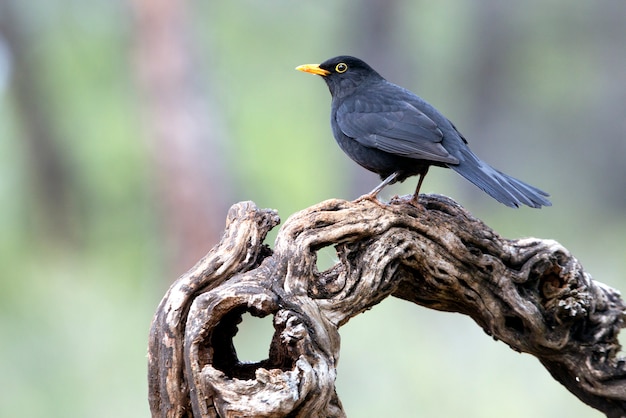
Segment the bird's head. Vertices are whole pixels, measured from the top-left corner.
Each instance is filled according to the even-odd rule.
[[[367,64],[358,58],[343,55],[335,57],[327,60],[320,64],[307,64],[296,67],[297,70],[322,76],[328,87],[333,97],[343,97],[349,95],[359,86],[364,82],[382,78],[378,73]]]

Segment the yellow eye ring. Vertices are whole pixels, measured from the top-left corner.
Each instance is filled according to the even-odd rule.
[[[335,70],[338,73],[344,73],[346,70],[347,72],[348,67],[345,63],[340,63],[336,65]]]

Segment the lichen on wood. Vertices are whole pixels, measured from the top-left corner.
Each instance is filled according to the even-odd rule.
[[[334,386],[340,345],[338,327],[391,295],[433,309],[462,313],[471,317],[487,334],[508,344],[512,349],[536,356],[553,377],[584,402],[612,417],[626,417],[626,361],[619,357],[620,346],[616,336],[626,321],[626,307],[618,291],[592,279],[568,250],[555,241],[530,238],[515,240],[504,239],[449,198],[436,195],[421,195],[419,208],[400,197],[385,205],[369,200],[356,201],[328,200],[292,215],[279,230],[273,250],[263,243],[267,233],[280,222],[275,211],[258,209],[251,201],[234,205],[228,213],[226,229],[220,243],[170,287],[158,308],[151,327],[149,347],[149,401],[153,417],[345,417]],[[240,362],[232,341],[244,312],[261,317],[272,315],[275,330],[267,359],[254,363]],[[330,246],[336,249],[338,262],[326,271],[317,271],[317,251]]]

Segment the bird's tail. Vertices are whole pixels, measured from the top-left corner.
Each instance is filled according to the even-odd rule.
[[[485,192],[498,201],[510,207],[518,207],[524,205],[535,208],[539,208],[543,206],[551,206],[551,202],[546,198],[549,194],[539,189],[503,173],[482,161],[467,148],[460,151],[459,165],[450,165],[448,166]]]

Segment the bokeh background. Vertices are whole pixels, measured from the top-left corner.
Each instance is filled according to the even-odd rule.
[[[495,166],[551,193],[554,207],[538,210],[505,208],[449,170],[432,169],[421,191],[450,195],[507,238],[530,236],[556,239],[573,252],[596,279],[621,290],[626,289],[626,163],[626,4],[623,0],[502,2],[495,0],[361,0],[196,2],[169,0],[0,0],[0,417],[147,417],[146,349],[150,318],[167,287],[218,241],[229,205],[245,199],[278,210],[282,218],[329,197],[354,199],[374,187],[378,178],[356,166],[333,143],[328,118],[330,97],[321,79],[294,71],[295,66],[347,53],[363,58],[387,78],[420,94],[455,122],[477,154]],[[555,382],[532,356],[516,353],[485,335],[472,321],[460,315],[430,311],[398,300],[387,300],[343,327],[338,391],[349,417],[444,417],[601,417]],[[265,356],[271,324],[247,317],[235,342],[244,359],[257,360]],[[384,197],[413,191],[415,180],[386,189]]]

